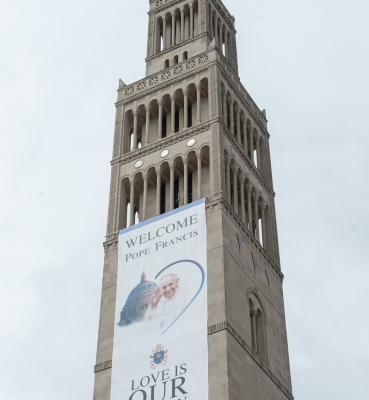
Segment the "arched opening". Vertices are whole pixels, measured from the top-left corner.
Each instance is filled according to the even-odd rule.
[[[245,131],[246,129],[246,118],[245,114],[243,110],[241,110],[240,115],[240,144],[246,155],[247,145],[247,135]]]
[[[271,222],[271,213],[269,208],[266,204],[264,211],[264,215],[265,221],[264,225],[265,233],[265,238],[266,250],[269,255],[272,256],[272,241]]]
[[[264,248],[264,234],[265,234],[263,224],[262,218],[261,217],[258,221],[259,236],[258,238],[260,243]],[[261,197],[260,197],[257,202],[258,210],[262,210],[263,208],[263,201]]]
[[[158,136],[158,127],[159,129],[158,123],[159,109],[158,102],[156,99],[152,99],[149,105],[149,110],[150,112],[149,117],[148,138],[149,138],[147,142],[152,143],[156,141]]]
[[[164,69],[169,68],[169,59],[166,59],[164,63]]]
[[[161,137],[163,138],[167,137],[170,131],[171,119],[171,100],[169,94],[166,94],[162,99],[162,122],[161,126],[162,128]]]
[[[187,126],[191,128],[194,124],[196,120],[197,116],[197,109],[196,105],[197,99],[197,90],[195,86],[195,84],[190,84],[187,89],[188,95],[188,100],[187,121]]]
[[[266,326],[264,314],[261,303],[255,294],[251,293],[248,303],[249,303],[250,326],[251,334],[251,345],[253,349],[260,357],[264,362],[267,362],[267,356],[266,333]]]
[[[161,166],[161,176],[160,193],[159,197],[160,201],[160,214],[164,214],[165,212],[169,211],[170,203],[169,205],[170,183],[170,171],[169,164],[168,162],[164,162]]]
[[[177,89],[175,92],[175,127],[174,132],[176,133],[182,130],[183,129],[184,111],[184,97],[182,89]]]
[[[247,118],[246,129],[246,134],[248,146],[246,147],[248,148],[247,155],[250,159],[252,159],[252,155],[251,150],[252,149],[251,145],[252,129],[251,121],[248,119]]]
[[[165,50],[169,48],[173,45],[172,42],[172,18],[171,13],[167,13],[164,18],[163,21],[163,50]]]
[[[156,54],[162,51],[163,49],[163,20],[161,16],[156,19],[156,25],[155,30],[156,28],[155,47],[155,52]]]
[[[178,64],[178,55],[176,55],[175,57],[174,55],[173,64],[174,65]]]
[[[125,154],[132,150],[133,146],[133,132],[134,118],[133,111],[128,109],[125,113],[124,123],[123,130],[123,154]]]
[[[180,9],[176,9],[174,12],[174,25],[173,29],[174,31],[172,34],[172,46],[173,46],[180,43],[181,41],[181,14]]]
[[[262,137],[260,137],[259,140],[259,154],[260,158],[259,165],[259,169],[263,177],[266,178],[267,176],[267,163],[266,154],[265,143]]]
[[[193,37],[198,35],[200,32],[200,20],[198,10],[198,1],[196,0],[193,3],[193,30],[192,35]]]
[[[129,224],[129,210],[127,210],[127,209],[129,205],[130,191],[130,183],[128,178],[127,177],[120,181],[120,188],[118,196],[118,205],[119,203],[118,212],[118,225],[117,229],[120,230],[125,228],[130,225]]]
[[[184,36],[183,40],[188,40],[190,37],[190,8],[188,4],[187,4],[183,6],[184,20],[184,25],[183,30]]]
[[[188,53],[186,50],[183,54],[183,60],[187,60],[188,58]]]
[[[141,104],[137,109],[137,148],[139,148],[143,147],[144,143],[144,136],[146,132],[146,110],[145,105]]]
[[[209,104],[208,85],[208,78],[203,78],[200,82],[200,104],[201,108],[200,109],[200,118],[199,118],[201,122],[206,121],[210,118]]]

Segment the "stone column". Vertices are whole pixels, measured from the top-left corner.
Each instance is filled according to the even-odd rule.
[[[222,52],[223,46],[223,40],[222,29],[223,31],[222,23],[220,23],[219,26],[218,43],[218,45],[220,52]]]
[[[158,117],[158,139],[161,139],[162,135],[162,101],[158,101],[159,110]]]
[[[132,150],[138,149],[137,148],[138,144],[137,133],[137,110],[133,112],[134,118],[133,136],[133,143]]]
[[[149,135],[150,117],[150,106],[146,107],[146,130],[145,141],[145,145],[146,147],[149,143]]]
[[[184,205],[188,204],[188,162],[187,158],[183,158],[184,170]]]
[[[201,199],[202,197],[202,168],[201,170],[202,165],[201,158],[202,160],[202,155],[201,153],[197,153],[197,169],[198,187],[198,199]]]
[[[197,122],[198,124],[201,123],[201,96],[200,85],[196,85],[197,93]]]
[[[244,151],[246,156],[248,155],[248,151],[247,136],[247,132],[246,117],[245,120],[243,123],[244,142]]]
[[[163,21],[163,49],[164,51],[167,47],[166,38],[166,20],[164,16]]]
[[[256,239],[260,242],[259,235],[259,226],[258,219],[259,221],[258,214],[258,201],[256,197],[254,200],[254,217],[256,226],[256,230],[255,235]]]
[[[171,133],[173,134],[175,130],[175,96],[171,96]]]
[[[143,214],[142,212],[143,217],[143,221],[146,220],[147,216],[147,198],[148,182],[148,178],[146,174],[144,175],[143,176],[144,183],[143,198]]]
[[[267,252],[267,245],[266,232],[265,215],[264,208],[265,210],[265,205],[263,204],[261,209],[261,213],[262,231],[262,236],[263,247]]]
[[[228,61],[229,59],[229,50],[228,37],[228,33],[226,30],[225,35],[225,56]]]
[[[234,196],[233,207],[236,214],[238,214],[238,197],[237,180],[237,169],[236,167],[232,169],[233,175],[233,192]]]
[[[237,112],[237,135],[236,139],[239,144],[241,144],[241,140],[240,125],[240,111],[242,110],[238,109]]]
[[[134,216],[135,207],[134,202],[135,189],[134,182],[132,179],[130,182],[131,187],[130,188],[130,226],[134,225],[135,221]]]
[[[226,166],[226,183],[227,197],[227,201],[231,206],[231,201],[230,184],[230,161],[227,161]]]
[[[175,44],[175,31],[176,33],[175,24],[175,14],[176,13],[172,12],[172,16],[171,33],[172,41],[171,45],[174,46],[175,46],[176,42]]]
[[[183,90],[184,102],[184,109],[183,116],[184,114],[184,119],[183,123],[184,129],[188,128],[188,92],[187,90]]]
[[[245,223],[245,207],[244,190],[244,178],[242,175],[241,180],[240,187],[241,205],[241,218],[243,223]]]
[[[170,167],[170,210],[173,210],[174,208],[174,164],[171,164]]]
[[[249,222],[248,220],[249,226],[249,231],[252,232],[252,203],[251,190],[251,186],[249,186],[248,189],[248,216]]]
[[[254,162],[254,156],[253,139],[253,127],[251,127],[250,136],[250,157],[252,162]]]
[[[184,40],[184,11],[182,7],[181,10],[181,37],[181,42],[185,41]]]
[[[193,4],[190,4],[190,38],[193,38]]]
[[[256,320],[255,315],[256,317],[256,312],[257,311],[253,310],[251,312],[252,323],[253,337],[253,341],[252,345],[255,352],[258,352],[257,342],[257,338],[256,331],[257,333],[256,326]]]
[[[218,31],[217,20],[217,16],[215,16],[214,26],[215,40],[215,44],[218,45]]]
[[[210,36],[212,42],[213,36],[213,25],[212,10],[211,6],[210,5],[209,12],[210,19],[209,23],[210,31]]]
[[[156,215],[160,215],[160,204],[161,186],[161,172],[160,170],[156,170],[157,176],[157,185],[156,202]]]
[[[230,131],[233,136],[234,136],[234,115],[233,110],[234,108],[233,103],[233,99],[231,100],[230,109]]]
[[[223,95],[223,120],[225,125],[227,126],[227,107],[226,94],[226,90]]]

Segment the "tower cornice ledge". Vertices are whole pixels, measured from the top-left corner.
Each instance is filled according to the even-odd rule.
[[[211,66],[216,65],[224,71],[224,77],[242,102],[245,108],[253,118],[255,123],[269,138],[269,134],[266,126],[267,122],[266,118],[242,84],[239,77],[230,65],[217,47],[211,47],[206,51],[164,70],[162,70],[145,78],[118,89],[118,101],[115,103],[116,107],[127,104],[156,92],[164,87],[167,87],[169,82],[173,84],[191,76],[206,70]],[[219,55],[219,60],[215,55]]]

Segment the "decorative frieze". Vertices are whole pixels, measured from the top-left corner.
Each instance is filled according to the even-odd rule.
[[[95,365],[94,368],[94,372],[96,373],[106,369],[108,369],[112,367],[112,360],[109,360]]]
[[[194,129],[188,129],[183,133],[178,133],[168,136],[168,137],[150,145],[130,152],[117,159],[112,162],[112,166],[119,162],[120,166],[121,165],[128,163],[162,149],[186,139],[188,139],[194,136],[202,133],[210,129],[211,123],[207,123],[195,127]]]

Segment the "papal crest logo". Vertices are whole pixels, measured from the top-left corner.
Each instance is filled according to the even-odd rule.
[[[150,358],[151,368],[155,369],[158,365],[165,365],[167,361],[169,351],[165,349],[165,347],[160,344],[159,343],[153,351],[152,349],[152,355],[151,353]]]

